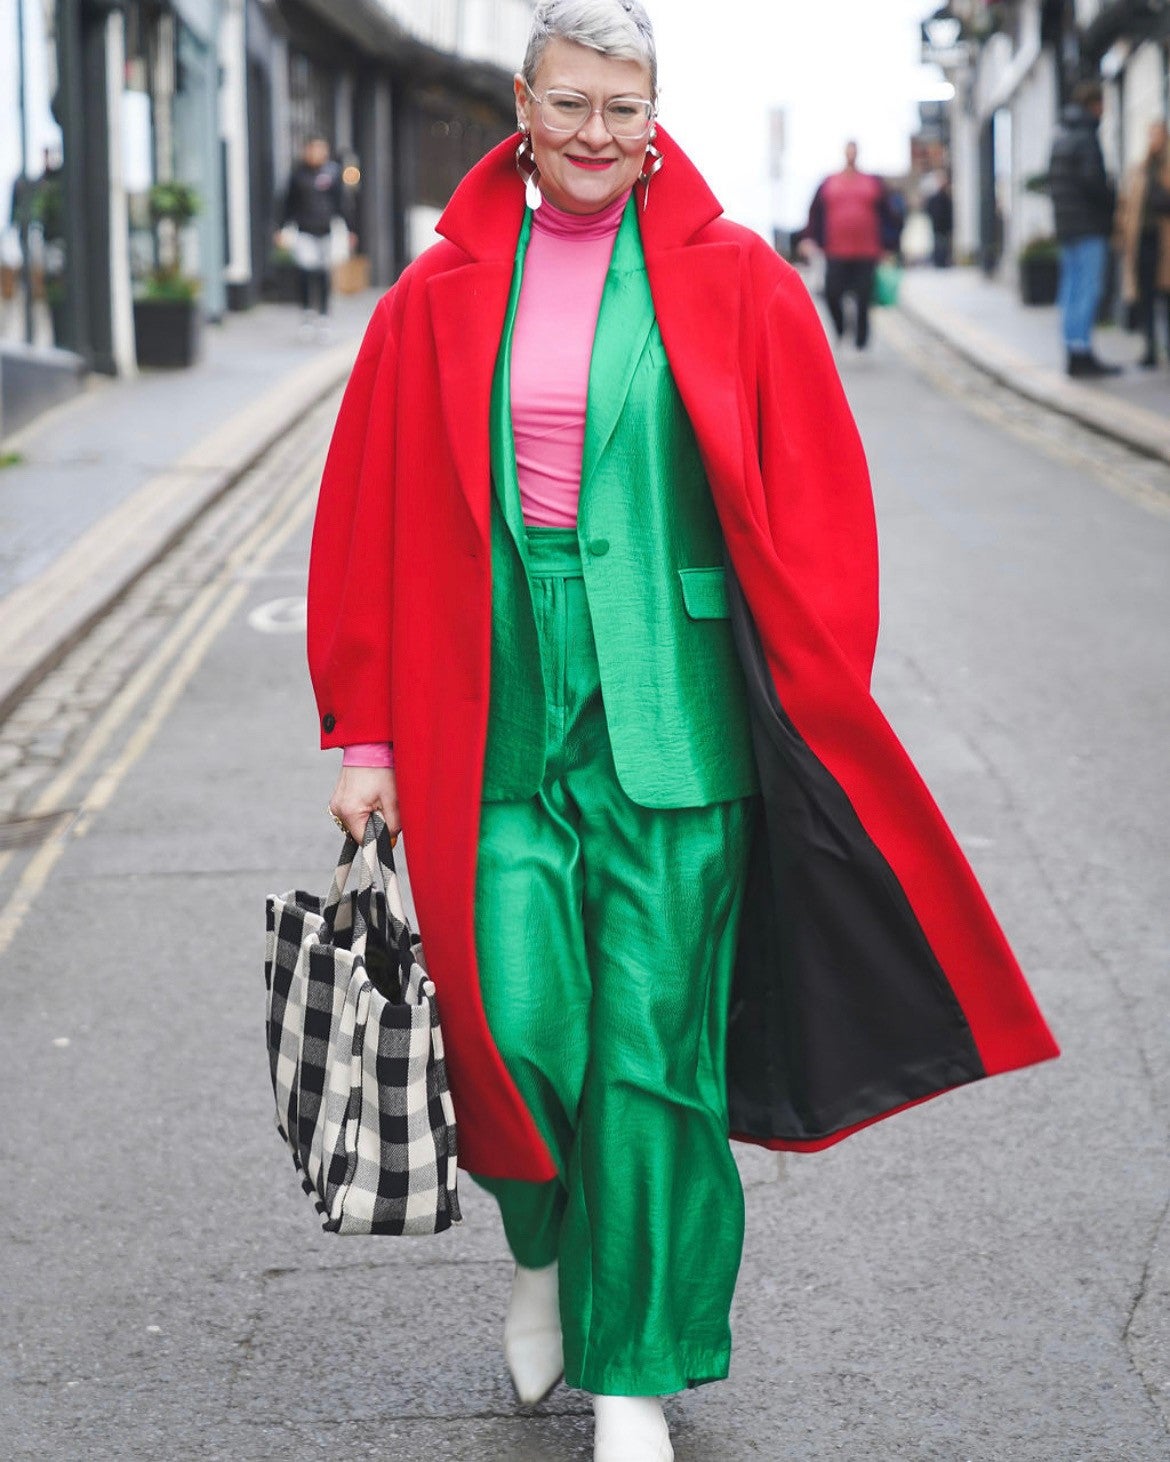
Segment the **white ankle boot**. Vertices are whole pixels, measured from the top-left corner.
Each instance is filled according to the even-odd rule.
[[[660,1399],[656,1397],[630,1397],[597,1395],[593,1397],[595,1417],[594,1462],[673,1462],[674,1453]]]
[[[558,1294],[558,1268],[556,1263],[536,1271],[516,1266],[509,1307],[504,1328],[504,1354],[518,1398],[524,1405],[533,1405],[546,1398],[563,1377],[564,1368]]]

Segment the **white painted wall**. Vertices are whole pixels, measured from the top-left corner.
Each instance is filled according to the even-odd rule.
[[[957,263],[977,256],[980,244],[979,192],[980,188],[979,140],[980,130],[971,95],[974,77],[970,73],[955,77],[957,92],[951,115],[951,141],[952,187],[955,210],[954,250]]]
[[[1047,51],[1040,58],[1019,90],[1013,103],[1011,207],[1005,245],[1005,261],[1010,268],[1018,250],[1032,238],[1051,235],[1053,228],[1052,206],[1047,197],[1026,191],[1027,178],[1047,171],[1052,140],[1057,123],[1056,87],[1057,83],[1055,57]]]
[[[1005,33],[996,33],[980,49],[976,73],[975,92],[975,103],[980,116],[985,119],[995,109],[997,97],[1002,91],[1005,80],[1011,69],[1014,53],[1014,49],[1010,38]]]
[[[466,9],[464,45],[469,54],[479,57],[489,57],[509,70],[520,67],[530,30],[532,7],[528,0],[467,0]]]
[[[975,71],[963,93],[957,96],[953,116],[955,184],[957,218],[956,251],[969,253],[978,246],[980,172],[978,147],[981,125],[993,112],[997,118],[997,194],[1005,228],[1001,269],[1008,275],[1015,269],[1016,254],[1030,239],[1051,234],[1053,226],[1051,204],[1043,195],[1031,193],[1024,187],[1028,177],[1046,172],[1057,119],[1057,61],[1053,54],[1040,47],[1039,0],[1027,0],[1017,47],[1006,33],[995,34],[979,51]],[[963,112],[959,111],[968,88],[970,100]]]
[[[492,62],[509,70],[516,69],[522,56],[531,19],[531,0],[380,0],[383,9],[415,37],[440,50],[457,53],[470,59]]]
[[[228,283],[244,284],[251,278],[251,235],[246,79],[245,0],[225,0],[221,17],[218,45],[221,82],[219,93],[220,133],[225,145],[227,210],[227,251],[225,277]]]
[[[18,95],[17,3],[24,3],[26,69],[27,142],[30,176],[37,177],[42,171],[44,149],[60,149],[61,131],[52,117],[49,106],[52,77],[52,63],[47,36],[49,9],[43,0],[0,0],[0,229],[8,223],[12,185],[19,175],[21,162]]]

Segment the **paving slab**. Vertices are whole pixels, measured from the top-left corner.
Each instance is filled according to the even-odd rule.
[[[0,471],[0,716],[13,707],[108,608],[226,490],[313,406],[345,380],[377,295],[369,292],[340,298],[327,343],[300,339],[299,312],[269,304],[210,328],[205,359],[188,371],[146,373],[127,381],[92,380],[83,396],[53,411],[4,444],[19,460]]]

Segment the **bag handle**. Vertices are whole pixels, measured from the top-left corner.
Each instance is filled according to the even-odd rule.
[[[388,902],[388,885],[396,876],[391,839],[384,819],[380,813],[374,812],[368,817],[361,845],[347,831],[331,887],[323,911],[323,919],[332,930],[355,860],[359,863],[353,934],[351,947],[356,956],[365,954],[373,892],[380,892]]]

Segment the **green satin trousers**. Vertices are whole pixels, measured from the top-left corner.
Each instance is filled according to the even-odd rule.
[[[544,1184],[479,1178],[498,1201],[515,1261],[533,1269],[558,1261],[566,1381],[594,1394],[657,1395],[727,1376],[730,1356],[729,1313],[742,1250],[744,1198],[728,1139],[725,1069],[727,1011],[753,800],[657,811],[631,803],[619,785],[609,744],[594,642],[574,530],[529,529],[529,568],[548,692],[548,763],[541,791],[529,801],[483,803],[475,908],[481,987],[492,1035],[558,1166],[558,1179]]]

